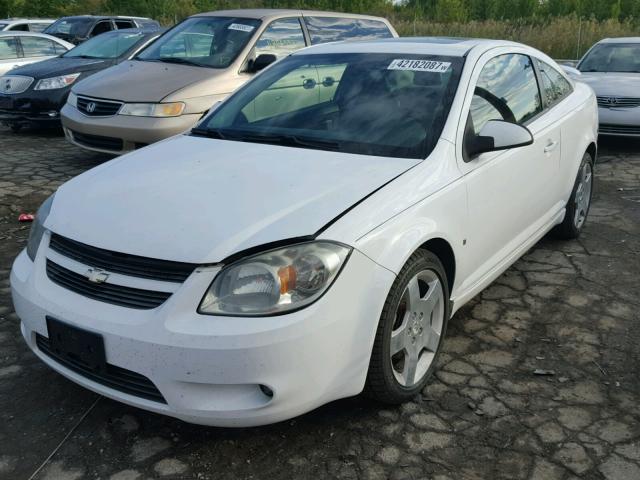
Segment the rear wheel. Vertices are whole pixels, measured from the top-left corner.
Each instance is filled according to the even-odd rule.
[[[564,239],[573,239],[578,238],[587,218],[591,203],[593,188],[593,160],[590,154],[585,153],[578,171],[571,196],[567,204],[565,217],[562,223],[556,226],[553,232],[558,237]]]
[[[419,250],[411,256],[396,279],[386,300],[377,330],[365,388],[367,394],[377,400],[394,404],[410,400],[424,388],[434,368],[450,314],[448,285],[445,271],[437,256],[427,250]]]

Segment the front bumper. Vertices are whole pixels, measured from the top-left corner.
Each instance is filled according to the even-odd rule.
[[[0,94],[0,121],[10,124],[60,125],[60,111],[65,103],[70,90],[70,88],[38,91],[33,90],[31,86],[28,90],[20,94],[8,95],[4,94]]]
[[[123,154],[144,146],[184,132],[192,128],[203,114],[187,114],[176,117],[159,118],[118,115],[106,117],[90,117],[82,114],[75,107],[65,104],[61,112],[61,118],[67,139],[72,143],[82,148],[105,153],[118,154]]]
[[[22,252],[15,261],[11,274],[12,296],[26,342],[40,359],[69,379],[107,397],[151,411],[168,415],[193,423],[221,426],[253,426],[277,422],[302,414],[333,400],[358,394],[363,389],[378,320],[394,275],[355,250],[337,280],[321,299],[309,307],[287,315],[261,318],[235,318],[200,315],[195,311],[204,293],[220,267],[198,268],[163,305],[151,310],[134,310],[89,299],[65,289],[49,279],[45,271],[48,238],[45,234],[35,264]],[[146,399],[107,387],[69,369],[45,354],[37,346],[36,335],[47,337],[46,315],[80,328],[103,335],[107,363],[147,377],[165,398],[166,404]],[[273,397],[264,394],[261,385],[273,390]]]
[[[599,134],[609,136],[640,137],[640,107],[632,108],[607,108],[599,107]]]

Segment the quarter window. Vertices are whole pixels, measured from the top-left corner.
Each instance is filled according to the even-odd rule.
[[[393,36],[391,32],[385,23],[377,20],[354,18],[328,17],[304,17],[310,36],[312,44],[318,44],[353,39],[363,40],[381,38],[392,38]]]
[[[56,55],[55,43],[45,38],[33,37],[27,37],[25,36],[20,39],[23,51],[25,57],[33,57],[52,56]]]
[[[537,60],[539,70],[541,79],[541,86],[545,100],[546,106],[550,106],[560,101],[572,92],[572,86],[557,70],[543,61]]]
[[[527,56],[518,54],[506,54],[494,58],[485,65],[479,77],[472,101],[470,115],[473,129],[477,134],[489,120],[503,120],[523,124],[542,111],[541,101],[538,86],[531,59]]]
[[[274,54],[278,59],[306,46],[303,32],[299,20],[295,18],[276,20],[268,26],[256,43],[255,52],[256,57],[262,54]]]
[[[127,20],[116,20],[115,22],[117,29],[126,29],[135,28],[135,24],[131,21]]]
[[[13,37],[9,38],[5,37],[0,39],[0,60],[14,59],[18,57],[17,50],[17,40]]]

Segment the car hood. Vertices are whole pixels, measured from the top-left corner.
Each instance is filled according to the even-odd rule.
[[[92,246],[140,256],[193,263],[216,263],[235,253],[272,242],[313,235],[354,204],[416,164],[419,160],[378,157],[267,145],[227,141],[182,135],[150,146],[97,167],[69,181],[58,190],[45,226],[56,233]]]
[[[37,79],[41,79],[61,75],[82,72],[91,72],[107,68],[113,64],[114,60],[89,59],[61,57],[56,57],[47,60],[23,66],[12,70],[11,74],[28,76]]]
[[[634,73],[595,72],[583,72],[577,80],[587,83],[595,92],[599,96],[639,97],[640,85],[640,74]]]
[[[84,81],[73,89],[74,93],[99,98],[112,99],[127,102],[158,102],[174,92],[195,83],[215,77],[220,72],[214,69],[156,62],[140,61],[133,60],[123,62],[111,68],[99,73]]]

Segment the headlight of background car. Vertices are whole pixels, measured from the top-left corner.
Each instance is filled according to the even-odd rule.
[[[289,246],[243,259],[226,267],[218,273],[201,302],[198,312],[203,314],[237,316],[256,316],[277,314],[301,308],[314,302],[331,286],[351,252],[350,248],[340,244],[326,241],[318,241]]]
[[[64,88],[72,85],[81,74],[79,73],[70,74],[54,77],[39,80],[33,90],[50,90]]]
[[[180,116],[185,108],[185,104],[181,102],[176,102],[172,103],[132,103],[123,105],[119,113],[121,115],[135,116],[152,117],[171,117]]]
[[[55,194],[44,201],[40,207],[31,226],[27,246],[27,254],[32,261],[35,261],[36,255],[44,233],[45,232],[44,223],[50,212],[51,207]]]
[[[72,106],[75,107],[77,107],[77,95],[75,94],[76,93],[70,92],[67,99],[67,103]]]

